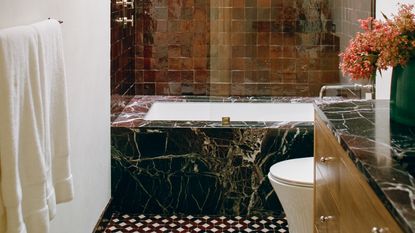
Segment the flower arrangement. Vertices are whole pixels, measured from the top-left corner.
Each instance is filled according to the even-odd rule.
[[[357,33],[343,53],[340,54],[341,60],[340,67],[344,75],[348,75],[353,79],[365,79],[374,78],[376,74],[376,70],[384,70],[388,67],[405,66],[409,60],[415,56],[415,14],[413,13],[414,5],[408,4],[400,4],[398,14],[389,19],[384,15],[385,21],[378,20],[371,17],[363,20],[359,20],[362,32]]]

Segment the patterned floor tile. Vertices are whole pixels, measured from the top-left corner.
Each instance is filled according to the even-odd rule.
[[[222,233],[226,232],[233,233],[265,233],[269,232],[284,233],[289,233],[286,219],[279,218],[275,218],[271,216],[267,216],[263,217],[259,216],[252,216],[248,217],[238,216],[194,216],[190,215],[186,216],[178,216],[174,215],[170,216],[150,215],[145,215],[141,214],[137,215],[123,214],[113,214],[109,222],[104,231],[106,233],[154,233],[191,233],[189,232],[202,233],[208,232],[217,233]]]

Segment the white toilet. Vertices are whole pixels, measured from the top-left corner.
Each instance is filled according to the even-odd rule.
[[[268,173],[268,177],[279,199],[286,214],[290,233],[313,233],[313,191],[314,163],[313,157],[305,158],[286,160],[275,164],[270,168],[270,172]]]

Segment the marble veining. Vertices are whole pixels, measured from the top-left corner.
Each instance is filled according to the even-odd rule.
[[[112,133],[113,149],[112,157],[113,177],[113,190],[114,204],[126,211],[138,211],[148,213],[222,214],[281,214],[282,209],[267,179],[267,174],[271,165],[279,161],[292,158],[308,157],[312,156],[312,148],[313,127],[311,123],[307,126],[275,129],[253,128],[142,128],[137,129],[119,128],[114,128]]]
[[[408,127],[391,121],[389,117],[389,101],[385,100],[357,101],[349,101],[351,100],[334,103],[328,103],[322,102],[316,103],[316,108],[319,115],[331,130],[357,167],[366,178],[368,182],[378,196],[401,226],[407,232],[415,232],[415,182],[414,178],[415,172],[415,127]]]

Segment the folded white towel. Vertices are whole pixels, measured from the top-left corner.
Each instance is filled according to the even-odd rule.
[[[42,115],[43,109],[39,72],[37,36],[35,31],[32,27],[25,26],[9,29],[0,30],[0,105],[2,109],[0,113],[0,138],[1,194],[3,199],[4,213],[0,218],[6,222],[5,229],[7,233],[40,232],[47,232],[49,225],[43,221],[37,222],[39,218],[48,217],[46,201],[46,179],[44,155],[44,146],[42,142],[44,131],[44,119]]]

